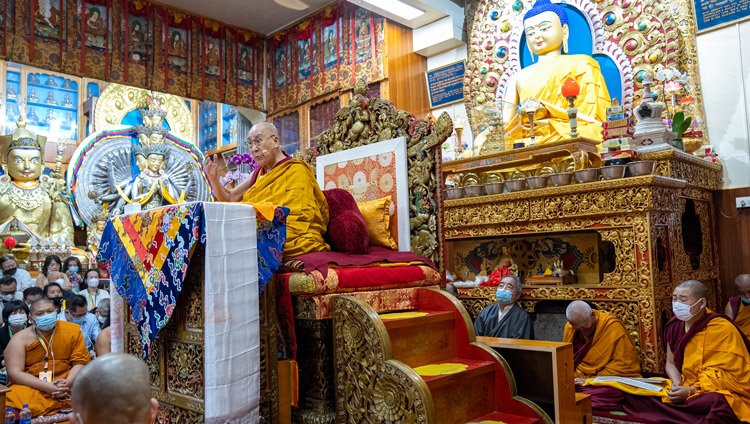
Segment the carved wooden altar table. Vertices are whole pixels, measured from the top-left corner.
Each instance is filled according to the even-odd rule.
[[[683,152],[670,149],[641,155],[642,159],[657,160],[656,175],[644,176],[445,201],[446,268],[465,259],[457,256],[458,246],[501,239],[506,240],[544,236],[554,237],[585,234],[611,246],[613,268],[592,280],[558,286],[525,286],[520,304],[529,312],[534,312],[541,303],[552,301],[586,300],[600,309],[612,312],[623,321],[641,356],[641,365],[644,372],[658,372],[664,368],[665,350],[661,340],[661,329],[671,315],[671,293],[676,283],[689,279],[696,279],[706,283],[712,293],[709,302],[714,309],[720,297],[719,275],[712,191],[718,188],[721,166],[701,160]],[[473,316],[495,301],[495,287],[459,288],[460,298]],[[471,168],[485,166],[483,157],[461,165]],[[447,173],[454,168],[449,162],[445,168]]]

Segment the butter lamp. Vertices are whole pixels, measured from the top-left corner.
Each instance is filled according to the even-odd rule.
[[[578,137],[577,128],[577,113],[578,111],[574,104],[576,98],[580,93],[580,87],[576,81],[571,78],[567,78],[563,83],[561,90],[561,94],[566,98],[569,103],[569,108],[566,110],[569,117],[569,123],[571,130],[570,138],[574,138]]]

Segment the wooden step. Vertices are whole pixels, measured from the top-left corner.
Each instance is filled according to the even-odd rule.
[[[495,363],[488,361],[460,358],[449,358],[451,359],[436,362],[435,364],[444,363],[460,363],[468,365],[467,369],[458,373],[433,376],[422,376],[431,392],[439,424],[462,424],[466,422],[467,418],[488,413],[496,409],[495,390]]]
[[[380,314],[381,319],[387,330],[391,341],[392,357],[413,368],[451,358],[456,357],[455,324],[455,314],[450,311],[417,310],[408,312],[425,315],[391,319],[388,317],[399,313]]]
[[[505,413],[495,411],[491,413],[474,419],[468,422],[470,424],[476,424],[480,423],[484,421],[494,421],[501,422],[509,424],[532,424],[541,423],[540,419],[521,416]]]

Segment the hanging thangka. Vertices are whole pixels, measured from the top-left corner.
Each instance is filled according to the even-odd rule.
[[[153,8],[150,4],[143,1],[135,1],[131,2],[126,0],[123,5],[124,6],[125,26],[122,38],[122,50],[125,54],[124,59],[120,61],[123,75],[122,79],[125,84],[133,86],[148,86],[150,73],[147,72],[149,65],[153,66],[154,57],[152,53],[154,42]]]
[[[225,35],[223,29],[218,22],[216,22],[204,19],[201,34],[199,55],[201,56],[200,65],[203,76],[201,80],[201,98],[213,98],[217,97],[224,98],[225,60]]]
[[[290,63],[288,51],[288,42],[286,36],[282,39],[278,40],[274,39],[271,45],[271,53],[272,57],[270,69],[273,71],[269,73],[272,76],[271,81],[272,90],[271,90],[273,101],[272,105],[274,110],[282,109],[291,105],[289,97],[289,88],[292,78],[288,78],[289,74]]]
[[[312,64],[311,57],[313,57],[311,40],[314,44],[313,30],[314,26],[311,21],[306,21],[307,25],[299,25],[297,33],[295,63],[296,61],[295,85],[295,103],[299,104],[305,102],[311,98],[311,82]]]
[[[256,35],[247,31],[237,29],[228,33],[227,41],[228,51],[228,56],[233,59],[232,64],[227,64],[227,69],[232,69],[233,73],[229,79],[234,81],[234,90],[228,90],[227,97],[232,100],[232,104],[249,104],[254,105],[259,104],[258,110],[263,109],[262,83],[258,71],[259,64],[262,63],[261,55],[263,51],[262,46],[255,43]]]
[[[80,20],[78,42],[84,46],[80,49],[82,69],[84,73],[97,79],[108,80],[109,76],[110,49],[111,19],[112,5],[110,0],[85,0],[76,2]]]
[[[192,16],[173,10],[163,9],[166,17],[166,28],[164,40],[166,44],[166,65],[164,69],[164,83],[165,91],[182,96],[188,96],[189,92],[189,84],[191,80],[188,76],[191,71],[192,43],[191,31],[193,21]]]

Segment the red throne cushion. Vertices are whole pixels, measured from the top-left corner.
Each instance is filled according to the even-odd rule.
[[[367,253],[369,242],[369,235],[366,222],[353,197],[349,192],[343,189],[337,188],[323,191],[327,201],[329,209],[329,223],[326,236],[335,251],[349,253]]]

